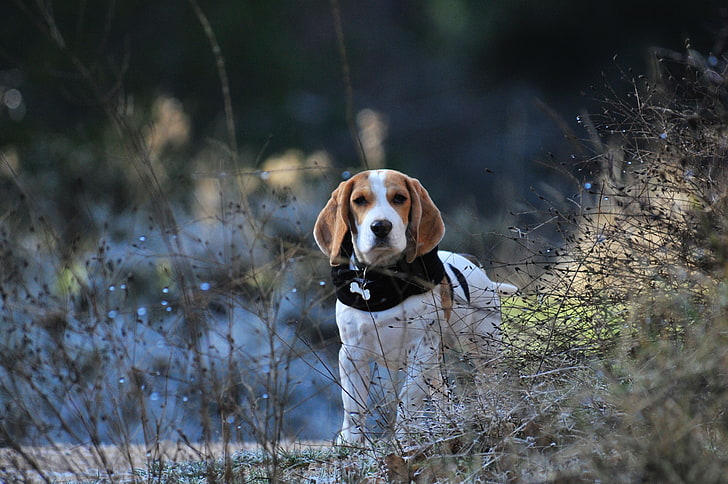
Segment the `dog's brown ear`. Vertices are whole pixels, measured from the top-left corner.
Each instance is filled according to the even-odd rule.
[[[332,266],[337,265],[342,262],[340,258],[341,245],[349,229],[349,200],[351,193],[353,184],[351,179],[341,183],[332,193],[329,200],[318,216],[313,232],[316,243],[324,254],[328,256]]]
[[[431,199],[427,191],[416,178],[407,178],[406,182],[410,193],[411,205],[408,232],[408,245],[405,253],[407,262],[412,262],[415,258],[430,252],[438,245],[445,233],[445,227],[439,210]]]

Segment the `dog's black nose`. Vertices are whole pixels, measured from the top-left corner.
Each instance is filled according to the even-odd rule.
[[[392,229],[392,223],[388,220],[377,220],[372,223],[370,227],[372,231],[377,237],[382,238],[386,237],[390,233]]]

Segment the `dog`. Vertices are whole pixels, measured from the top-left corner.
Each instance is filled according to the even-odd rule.
[[[389,373],[397,390],[396,434],[400,435],[406,423],[422,417],[427,399],[443,391],[442,362],[445,347],[465,352],[476,361],[486,362],[497,354],[500,342],[500,297],[517,292],[516,286],[491,281],[477,260],[469,256],[438,250],[445,228],[441,213],[419,181],[393,169],[360,172],[339,184],[318,216],[314,228],[315,243],[329,259],[337,297],[336,320],[342,344],[339,354],[339,366],[344,414],[339,443],[360,444],[366,440],[366,419],[371,412],[368,406],[372,361]]]

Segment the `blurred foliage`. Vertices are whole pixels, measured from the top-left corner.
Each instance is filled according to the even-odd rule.
[[[495,208],[494,212],[506,211],[528,196],[514,194],[548,179],[559,180],[531,161],[545,151],[563,151],[558,130],[531,101],[539,97],[559,111],[578,109],[572,93],[595,81],[607,60],[617,53],[626,64],[642,65],[646,46],[657,44],[678,49],[687,35],[704,51],[715,50],[711,43],[721,25],[719,1],[706,1],[684,9],[681,2],[610,2],[595,9],[582,2],[564,0],[547,4],[519,1],[482,2],[463,0],[401,1],[341,2],[342,17],[357,110],[369,107],[383,114],[389,123],[386,164],[421,176],[442,204]],[[94,203],[111,195],[117,207],[135,203],[110,157],[97,142],[108,136],[98,95],[145,123],[152,106],[160,96],[178,100],[190,123],[190,138],[169,161],[181,196],[189,192],[190,154],[198,151],[211,139],[221,139],[226,132],[220,83],[208,40],[190,2],[105,2],[63,1],[43,4],[14,0],[0,19],[0,91],[17,90],[23,98],[19,110],[0,109],[0,149],[16,148],[25,171],[59,187],[50,191],[54,203],[74,206],[75,186],[81,182]],[[242,157],[251,165],[265,155],[296,148],[309,152],[327,150],[340,168],[359,165],[346,123],[344,89],[330,2],[267,1],[200,2],[218,40],[226,64]],[[100,84],[96,93],[73,64],[81,61]],[[446,188],[457,180],[465,180],[458,194]],[[485,173],[486,167],[496,172],[496,178]]]

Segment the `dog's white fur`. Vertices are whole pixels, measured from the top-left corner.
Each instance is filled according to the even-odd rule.
[[[431,291],[411,296],[391,309],[373,312],[356,309],[337,301],[336,318],[342,343],[339,360],[344,416],[339,441],[349,443],[362,443],[365,437],[365,421],[370,412],[368,406],[372,362],[387,370],[399,392],[397,426],[400,431],[403,423],[420,416],[426,399],[440,390],[443,384],[441,369],[444,348],[455,348],[468,353],[474,360],[482,362],[494,357],[499,346],[500,296],[517,292],[516,286],[491,281],[481,267],[471,259],[451,252],[439,251],[438,255],[444,265],[449,277]],[[314,230],[315,241],[333,265],[350,262],[340,258],[341,244],[347,233],[351,234],[355,255],[358,261],[369,266],[387,266],[404,257],[408,262],[435,249],[444,234],[444,225],[438,209],[418,180],[392,170],[377,170],[360,173],[339,185],[318,217]],[[454,269],[467,281],[470,303]],[[375,223],[392,225],[390,230],[374,232]]]

